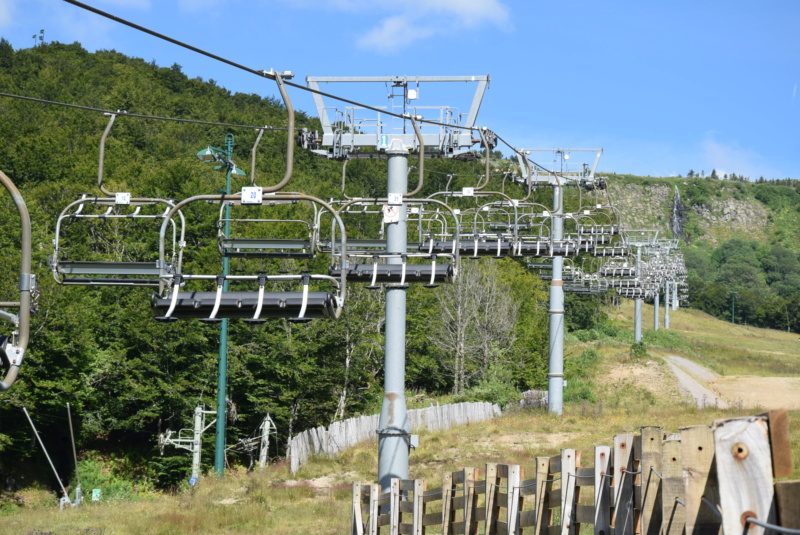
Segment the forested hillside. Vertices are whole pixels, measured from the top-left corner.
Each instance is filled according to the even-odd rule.
[[[4,459],[24,460],[36,452],[30,448],[30,428],[20,409],[24,405],[31,411],[47,444],[52,444],[62,473],[70,473],[65,404],[69,401],[78,420],[78,448],[85,454],[118,457],[117,466],[135,467],[150,484],[164,488],[186,478],[187,456],[173,448],[158,456],[157,432],[189,426],[196,404],[215,406],[219,328],[194,321],[156,323],[148,289],[59,286],[49,272],[48,261],[58,213],[85,191],[97,195],[99,141],[109,119],[99,112],[0,96],[0,168],[16,183],[30,208],[34,237],[34,270],[40,282],[39,312],[33,318],[31,341],[18,384],[0,396],[0,444]],[[292,324],[281,318],[256,327],[232,321],[229,343],[229,444],[252,434],[267,412],[278,426],[279,439],[269,455],[283,456],[286,436],[333,419],[378,411],[383,389],[383,294],[352,286],[342,320]],[[54,43],[16,51],[5,41],[0,42],[0,92],[112,111],[242,125],[286,127],[287,114],[283,104],[270,98],[229,92],[212,80],[188,79],[177,65],[162,67],[110,51],[89,54],[80,46]],[[492,291],[466,295],[469,316],[460,327],[467,332],[466,389],[501,378],[519,390],[546,385],[546,286],[520,263],[509,259],[497,263],[481,262],[464,268],[464,277]],[[104,182],[113,191],[128,191],[134,195],[181,199],[201,193],[214,193],[224,185],[225,176],[194,156],[208,145],[223,146],[226,133],[235,134],[234,161],[248,173],[256,130],[119,116],[106,142]],[[407,388],[441,395],[464,389],[454,382],[454,367],[441,307],[452,306],[452,288],[425,289],[420,285],[408,291]],[[297,149],[293,178],[287,189],[326,198],[340,195],[342,167]],[[184,261],[218,271],[216,206],[194,205],[187,213],[187,243],[201,249]],[[4,195],[0,239],[7,258],[1,267],[3,300],[13,299],[19,276],[19,227],[11,199]],[[286,133],[267,131],[258,148],[256,169],[259,184],[277,184],[285,172]],[[348,193],[367,196],[385,193],[386,163],[364,160],[348,165]],[[427,163],[426,193],[441,190],[452,172],[478,177],[481,164],[441,160]],[[125,236],[125,255],[157,249],[157,229],[152,233]],[[503,333],[481,329],[503,303],[512,302]],[[105,245],[77,235],[76,251],[101,250]],[[318,126],[299,111],[297,128]],[[0,465],[2,474],[16,473],[21,463]],[[234,192],[249,184],[249,177],[235,177]],[[496,298],[496,305],[485,305],[487,297]]]
[[[733,313],[735,322],[800,333],[800,180],[792,179],[769,181],[721,180],[713,172],[712,177],[700,178],[695,176],[663,178],[620,176],[609,176],[610,190],[624,224],[630,228],[658,228],[663,236],[679,238],[689,274],[690,306],[730,321]]]

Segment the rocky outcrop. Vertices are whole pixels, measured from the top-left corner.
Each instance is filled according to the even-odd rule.
[[[734,237],[767,241],[770,230],[769,208],[753,198],[734,194],[732,190],[723,186],[701,204],[685,205],[676,186],[669,182],[660,183],[648,182],[640,184],[633,183],[629,180],[624,183],[616,182],[611,178],[608,186],[611,203],[618,209],[623,227],[631,229],[659,229],[659,237],[678,238],[686,244],[693,236],[707,241],[717,246]]]
[[[674,191],[672,209],[670,220],[670,228],[673,238],[677,238],[686,243],[688,243],[687,235],[684,231],[685,225],[689,222],[688,209],[681,200],[680,193],[676,185]]]
[[[753,199],[740,200],[730,197],[711,200],[710,206],[702,205],[693,207],[700,227],[704,232],[703,238],[718,246],[734,237],[755,240],[767,241],[769,226],[768,210],[764,205]]]
[[[609,182],[609,195],[611,202],[619,212],[623,227],[631,229],[659,229],[662,236],[669,237],[670,233],[669,224],[669,216],[672,206],[672,188],[667,184],[657,184],[637,185],[615,183],[612,178]]]

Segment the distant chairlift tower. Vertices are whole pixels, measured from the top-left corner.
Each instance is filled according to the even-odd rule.
[[[420,138],[425,146],[436,150],[439,157],[457,157],[467,154],[473,144],[472,131],[489,80],[488,76],[438,76],[306,77],[309,88],[319,91],[319,83],[379,83],[389,87],[389,105],[371,109],[354,106],[338,109],[326,106],[321,95],[315,92],[314,98],[323,131],[321,138],[317,132],[302,131],[298,137],[298,144],[326,158],[341,160],[363,157],[385,157],[388,161],[387,206],[397,207],[400,216],[388,224],[386,234],[387,253],[399,255],[407,251],[407,211],[403,199],[408,193],[408,156],[411,150],[419,149]],[[392,478],[408,479],[408,461],[411,439],[404,394],[405,379],[406,309],[406,293],[404,285],[390,284],[386,286],[385,322],[385,372],[384,395],[377,434],[379,453],[378,481],[385,492],[389,489]],[[416,103],[420,96],[420,83],[474,82],[478,85],[465,118],[457,108],[446,106],[421,106]],[[417,121],[424,118],[435,121],[438,125],[422,125],[418,132]],[[358,148],[371,147],[375,152],[358,153]],[[401,263],[401,258],[388,258],[386,263]],[[385,110],[393,116],[378,111]]]
[[[521,169],[528,175],[520,178],[522,182],[529,181],[534,185],[546,185],[553,188],[552,232],[550,238],[554,243],[563,240],[564,217],[573,215],[564,213],[564,187],[598,187],[602,181],[595,174],[603,149],[567,148],[524,148],[516,150]],[[548,370],[548,412],[559,415],[563,413],[564,365],[564,317],[565,313],[563,281],[563,256],[553,256],[552,261],[552,274],[549,293],[549,347]],[[544,166],[538,163],[532,166],[527,158],[531,154],[551,153],[556,157],[550,166]],[[568,162],[572,152],[588,155],[594,154],[594,158],[589,164],[583,157],[578,165]]]
[[[187,436],[189,429],[180,429],[178,436],[173,438],[174,431],[168,430],[164,433],[159,434],[158,441],[160,451],[163,456],[164,446],[169,445],[188,450],[192,453],[191,485],[195,483],[199,477],[200,471],[202,440],[202,434],[216,423],[216,419],[207,425],[205,425],[205,415],[215,415],[218,411],[212,411],[204,410],[199,405],[194,409],[193,427],[191,436]]]

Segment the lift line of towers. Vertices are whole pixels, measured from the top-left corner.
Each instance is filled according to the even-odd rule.
[[[564,292],[595,294],[612,291],[636,302],[635,341],[641,341],[641,301],[665,295],[665,327],[669,327],[668,310],[687,303],[686,271],[677,240],[659,238],[656,230],[625,229],[620,226],[620,215],[608,198],[605,178],[595,175],[602,149],[513,149],[514,171],[502,173],[502,186],[490,191],[494,169],[490,156],[502,138],[487,128],[475,127],[478,111],[489,81],[489,76],[307,77],[307,86],[312,90],[323,132],[295,129],[294,111],[284,82],[292,74],[265,70],[262,75],[275,81],[288,113],[284,177],[274,185],[259,184],[255,175],[258,146],[266,127],[258,128],[248,185],[231,194],[230,177],[245,174],[233,161],[233,134],[227,134],[224,148],[208,147],[196,155],[227,172],[227,193],[211,192],[176,201],[109,189],[104,179],[105,143],[117,119],[133,120],[124,112],[107,113],[109,121],[101,137],[96,194],[84,194],[64,208],[57,219],[49,265],[57,284],[87,286],[145,287],[155,292],[152,302],[156,320],[166,322],[193,318],[209,324],[236,318],[255,325],[276,317],[299,323],[318,318],[338,319],[346,310],[348,283],[385,291],[385,393],[378,432],[380,484],[387,486],[392,477],[408,478],[408,452],[411,440],[404,398],[406,290],[412,283],[431,288],[456,281],[461,261],[480,258],[520,258],[550,284],[549,412],[562,413],[563,385]],[[29,340],[31,312],[35,312],[38,294],[35,275],[31,272],[31,228],[25,201],[10,179],[0,171],[0,181],[15,201],[22,229],[19,301],[0,302],[0,317],[14,324],[10,335],[0,337],[5,375],[0,390],[7,390],[17,378]],[[193,249],[185,238],[186,222],[182,211],[194,203],[219,204],[216,240],[223,272],[198,272],[186,268]],[[290,189],[295,147],[342,163],[341,198],[325,200]],[[422,197],[426,158],[476,159],[475,144],[485,149],[484,170],[469,187],[449,188],[455,178],[463,185],[465,176],[449,175],[446,189]],[[114,243],[123,233],[108,233],[104,253],[87,246],[90,232],[103,232],[103,221],[141,229],[158,228],[158,250],[145,251],[136,259],[114,257]],[[347,161],[362,158],[387,159],[386,197],[363,197],[347,195]],[[318,84],[377,84],[390,89],[388,106],[376,107],[359,105],[337,108],[326,102]],[[476,83],[475,92],[467,114],[452,106],[418,105],[422,84]],[[307,272],[310,258],[328,258],[328,268],[322,273]],[[533,202],[535,191],[552,189],[552,204]],[[565,188],[578,190],[577,205],[565,207]],[[415,169],[407,165],[411,153],[419,157]],[[226,266],[234,258],[238,269],[232,275]],[[126,256],[138,248],[126,247]]]

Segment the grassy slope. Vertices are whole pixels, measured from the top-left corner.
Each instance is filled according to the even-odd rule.
[[[800,351],[797,334],[768,329],[763,329],[721,321],[703,312],[692,309],[682,309],[671,313],[670,332],[678,335],[688,346],[670,347],[670,354],[675,354],[689,358],[722,375],[791,376],[800,376],[800,365],[798,355]],[[622,309],[612,316],[624,324],[633,323],[633,302],[625,299]],[[645,305],[643,309],[643,329],[650,330],[653,324],[653,307]],[[660,312],[661,321],[663,325],[663,306]]]
[[[706,424],[716,419],[754,413],[753,409],[699,410],[689,403],[677,401],[673,383],[666,374],[657,389],[637,372],[661,373],[660,354],[680,354],[726,373],[746,373],[768,375],[787,371],[797,337],[780,332],[730,325],[693,310],[682,309],[671,314],[671,330],[660,337],[668,348],[650,344],[650,354],[642,359],[631,357],[629,344],[609,340],[567,346],[568,359],[591,347],[600,354],[591,382],[598,401],[567,404],[562,418],[539,411],[513,411],[493,421],[435,433],[421,433],[421,446],[411,454],[411,476],[425,478],[431,487],[437,487],[443,472],[467,466],[483,467],[486,462],[518,463],[531,470],[536,456],[557,454],[562,446],[588,450],[595,444],[610,444],[614,433],[637,431],[640,426],[659,425],[669,433],[687,425]],[[9,533],[252,533],[289,534],[310,533],[330,534],[347,532],[349,525],[349,484],[355,480],[375,480],[378,455],[374,444],[363,444],[333,459],[316,459],[293,478],[285,465],[276,465],[256,475],[231,470],[223,481],[208,477],[193,491],[187,490],[176,496],[157,496],[133,502],[93,505],[58,513],[52,495],[43,491],[26,491],[23,495],[29,506],[7,513],[0,524],[0,532]],[[794,478],[800,477],[800,411],[790,413],[795,471]],[[611,313],[621,327],[632,330],[632,304],[627,303],[619,310]],[[652,307],[644,306],[644,330],[652,326]],[[610,379],[619,369],[626,372],[623,379]]]

